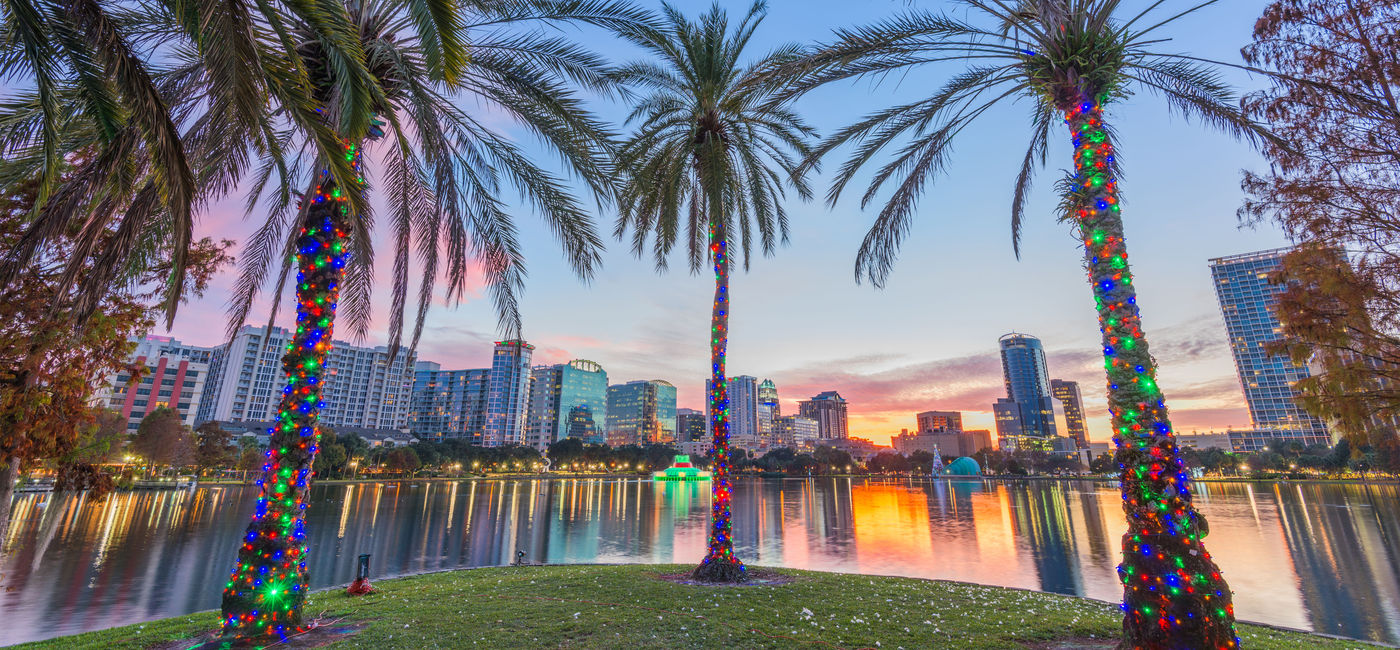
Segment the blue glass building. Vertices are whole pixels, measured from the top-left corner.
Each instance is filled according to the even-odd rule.
[[[606,422],[606,435],[608,444],[614,446],[629,444],[673,443],[676,439],[677,422],[676,390],[674,385],[662,380],[641,380],[608,387]]]
[[[532,371],[527,421],[526,444],[542,450],[552,443],[567,437],[578,438],[589,445],[605,443],[608,384],[606,372],[597,363],[586,360],[573,360],[566,364],[535,367]]]
[[[1281,326],[1272,310],[1283,287],[1270,282],[1270,275],[1279,268],[1283,256],[1289,251],[1285,248],[1211,259],[1210,267],[1237,370],[1254,429],[1269,434],[1252,437],[1272,441],[1293,440],[1305,444],[1332,444],[1326,424],[1307,413],[1296,401],[1295,382],[1311,375],[1306,365],[1295,363],[1285,355],[1270,355],[1264,345],[1280,338]],[[1264,441],[1252,446],[1263,446]]]
[[[1039,338],[1012,332],[1000,338],[999,343],[1007,397],[998,401],[994,407],[1001,449],[1049,450],[1056,433],[1054,401],[1050,388],[1045,352]]]

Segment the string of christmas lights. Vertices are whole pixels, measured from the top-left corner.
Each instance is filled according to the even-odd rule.
[[[1093,287],[1101,327],[1110,408],[1128,530],[1122,541],[1123,560],[1117,571],[1124,586],[1124,648],[1238,648],[1231,593],[1201,539],[1209,532],[1205,519],[1192,506],[1188,474],[1178,453],[1162,393],[1156,382],[1157,369],[1143,333],[1124,241],[1112,143],[1104,124],[1101,102],[1085,102],[1064,112],[1075,146],[1075,170],[1072,214],[1083,236],[1089,279]]]
[[[712,359],[712,374],[709,400],[712,434],[712,520],[707,555],[695,572],[696,578],[726,582],[746,580],[746,568],[733,552],[731,509],[732,489],[729,441],[730,435],[729,405],[725,361],[727,342],[729,263],[727,251],[727,240],[712,222],[709,231],[710,246],[716,283],[711,335]]]
[[[222,603],[224,639],[281,639],[305,629],[301,611],[309,588],[304,523],[312,467],[321,435],[318,426],[326,360],[332,347],[332,330],[339,288],[346,264],[349,211],[347,198],[327,169],[321,171],[322,178],[306,209],[306,217],[296,242],[297,288],[297,326],[282,358],[285,385],[274,425],[268,429],[270,437],[256,508],[238,553],[238,561],[225,588]],[[360,153],[354,144],[345,144],[345,157],[360,175]]]

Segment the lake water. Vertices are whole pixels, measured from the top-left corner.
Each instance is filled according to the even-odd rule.
[[[1033,589],[1117,601],[1121,593],[1115,574],[1122,523],[1119,492],[1110,482],[1060,481],[904,480],[821,478],[738,481],[733,511],[738,555],[750,564],[873,574],[936,578]],[[346,583],[352,578],[357,554],[372,553],[374,577],[512,562],[518,549],[533,563],[694,563],[703,556],[709,516],[709,484],[609,479],[562,479],[313,485],[308,525],[313,587]],[[17,502],[0,577],[0,644],[16,643],[216,608],[257,493],[252,487],[205,487],[193,492],[120,492],[97,504],[76,496],[24,495]],[[1196,483],[1197,504],[1209,519],[1211,534],[1206,541],[1232,587],[1240,619],[1400,644],[1400,489],[1392,485]]]

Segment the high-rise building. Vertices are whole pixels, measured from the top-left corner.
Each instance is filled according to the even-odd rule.
[[[492,447],[524,444],[524,435],[531,368],[530,363],[534,346],[519,339],[496,342],[488,377],[487,394],[487,407],[483,439],[483,446]]]
[[[758,404],[758,389],[759,381],[755,377],[744,375],[729,378],[727,392],[729,402],[730,442],[735,447],[752,450],[757,450],[761,445],[759,433]]]
[[[147,413],[163,406],[176,411],[187,426],[196,426],[210,371],[210,362],[213,356],[213,349],[186,345],[170,337],[150,336],[138,342],[130,358],[136,364],[145,366],[147,370],[139,383],[132,383],[130,373],[121,371],[108,377],[104,388],[96,394],[99,405],[121,412],[127,420],[127,429],[134,432]]]
[[[1279,432],[1265,437],[1300,441],[1306,445],[1332,443],[1327,426],[1320,420],[1308,414],[1296,401],[1295,383],[1311,375],[1306,365],[1293,362],[1287,355],[1272,355],[1265,349],[1265,345],[1280,338],[1281,326],[1274,312],[1278,294],[1285,288],[1270,282],[1270,275],[1278,269],[1288,249],[1276,249],[1219,258],[1210,260],[1210,267],[1237,370],[1254,429]]]
[[[489,380],[489,369],[442,370],[439,363],[420,361],[415,365],[414,384],[411,398],[409,430],[416,437],[422,440],[440,441],[447,438],[463,439],[474,445],[481,445],[485,426],[487,385]]]
[[[1080,449],[1088,449],[1089,444],[1081,394],[1078,382],[1058,379],[1054,379],[1050,381],[1052,396],[1063,404],[1067,435],[1074,440]]]
[[[1049,379],[1045,354],[1039,339],[1025,334],[1011,333],[1000,338],[999,343],[1007,397],[994,406],[1002,449],[1048,450],[1056,433],[1054,406],[1049,386]]]
[[[820,438],[820,431],[818,422],[812,418],[801,416],[780,416],[775,423],[775,428],[777,432],[777,447],[786,447],[796,449],[811,449],[816,446]]]
[[[778,432],[776,428],[777,419],[781,416],[778,391],[776,385],[769,379],[765,379],[758,385],[756,410],[757,420],[757,434],[759,438],[761,447],[766,449],[783,446],[778,439]]]
[[[534,367],[531,374],[525,444],[543,450],[554,442],[569,437],[577,438],[588,445],[605,443],[608,386],[606,373],[599,364],[586,360],[574,360],[564,364]]]
[[[708,433],[708,422],[706,414],[699,410],[684,408],[677,408],[677,446],[681,453],[697,456],[707,454],[712,445],[712,441]]]
[[[916,414],[917,426],[917,431],[921,433],[939,433],[958,432],[963,430],[961,412],[955,411],[927,411]]]
[[[799,402],[799,415],[815,420],[818,424],[819,442],[823,442],[831,440],[844,440],[849,438],[849,434],[847,414],[847,402],[835,391],[825,391],[808,400]]]
[[[606,436],[609,445],[671,443],[675,441],[677,421],[676,392],[674,385],[662,380],[640,380],[608,387],[606,422]]]
[[[361,427],[405,430],[408,425],[410,396],[413,386],[414,356],[403,348],[390,363],[387,346],[368,347],[354,346],[342,341],[335,341],[326,363],[320,422],[332,427]],[[285,381],[280,361],[293,337],[287,329],[244,326],[239,329],[224,354],[215,354],[217,371],[210,379],[217,384],[213,404],[206,410],[204,420],[235,421],[274,421]]]

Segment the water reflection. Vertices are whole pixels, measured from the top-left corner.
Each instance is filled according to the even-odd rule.
[[[739,556],[755,564],[960,580],[1074,594],[1115,601],[1120,591],[1114,572],[1123,512],[1116,487],[1109,483],[1040,481],[793,479],[737,482],[734,516]],[[521,551],[528,562],[692,562],[703,555],[709,515],[708,483],[607,480],[517,480],[323,485],[314,487],[308,521],[313,586],[345,583],[352,577],[357,554],[372,553],[375,576],[510,563]],[[217,487],[188,492],[121,493],[97,504],[78,496],[26,495],[17,502],[2,569],[0,645],[214,608],[256,493],[254,489]],[[1355,637],[1400,643],[1400,503],[1395,486],[1200,484],[1196,500],[1211,523],[1210,546],[1234,589],[1241,618]]]

